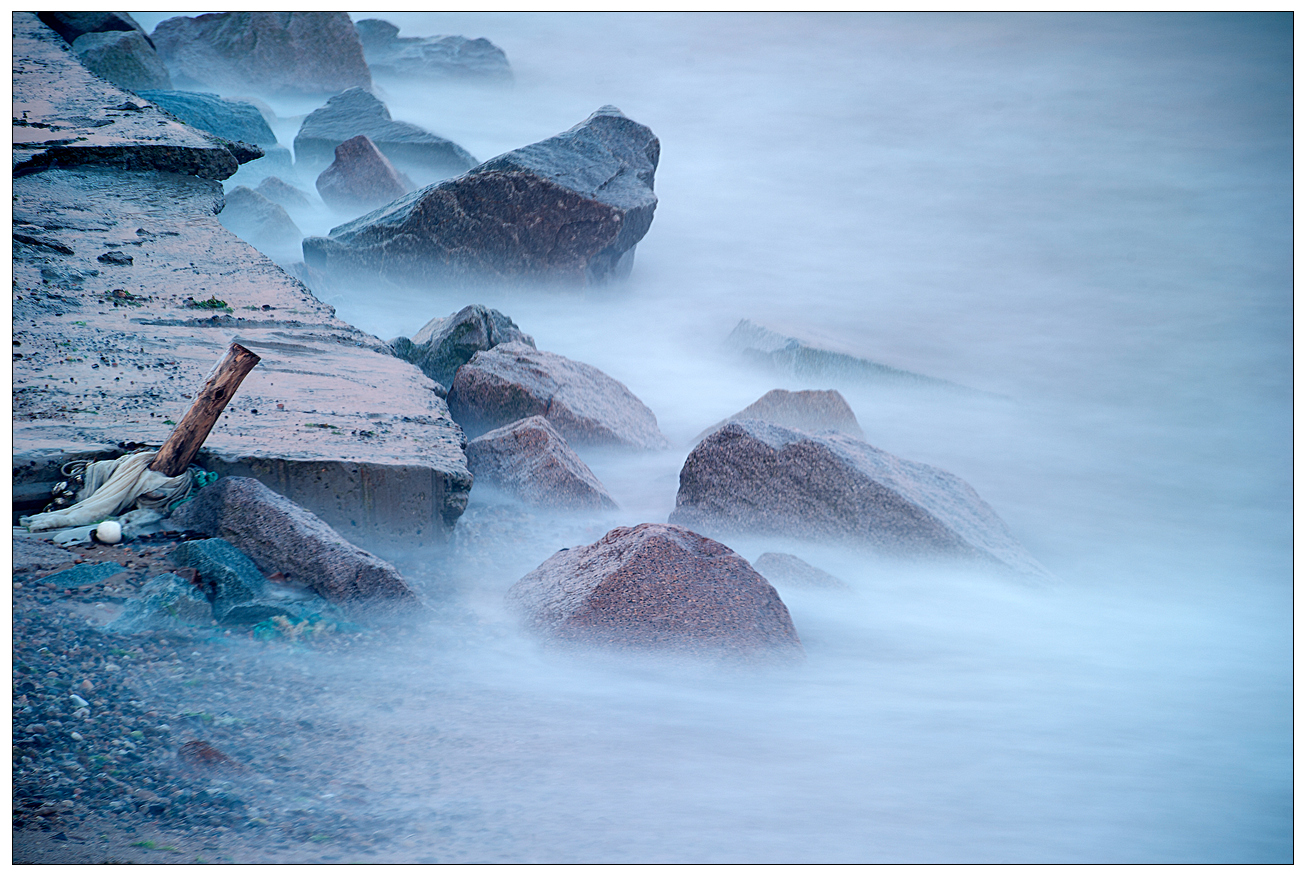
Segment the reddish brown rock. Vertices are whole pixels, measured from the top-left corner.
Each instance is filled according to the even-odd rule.
[[[594,367],[512,341],[478,353],[456,372],[447,400],[451,414],[470,437],[527,417],[541,416],[548,420],[567,441],[573,445],[616,446],[638,449],[663,449],[669,445],[658,428],[655,415],[625,386]]]
[[[374,614],[393,614],[421,611],[421,601],[391,564],[351,544],[320,518],[251,478],[224,477],[199,491],[195,497],[174,511],[169,520],[174,528],[201,532],[226,541],[253,560],[263,574],[286,573],[303,582],[333,604]]]
[[[702,432],[695,440],[699,441],[727,423],[747,419],[755,419],[799,430],[815,432],[833,430],[861,439],[864,434],[852,410],[841,394],[835,390],[804,390],[792,392],[775,388],[744,409]]]
[[[349,211],[367,211],[385,205],[405,195],[412,187],[366,135],[359,135],[335,147],[335,161],[317,177],[316,187],[324,202],[333,208]]]
[[[678,526],[656,524],[616,528],[594,544],[560,551],[513,585],[505,598],[530,630],[548,640],[642,650],[683,651],[751,656],[770,654],[798,656],[803,652],[788,611],[774,589],[741,557],[725,545]]]
[[[533,416],[494,430],[468,443],[466,450],[468,465],[477,483],[493,484],[516,496],[528,505],[558,509],[589,510],[617,509],[617,505],[599,480],[544,417]]]
[[[160,23],[150,36],[179,88],[200,85],[226,92],[299,95],[334,94],[353,86],[371,87],[371,78],[358,34],[347,12],[312,12],[243,11],[170,18]]]

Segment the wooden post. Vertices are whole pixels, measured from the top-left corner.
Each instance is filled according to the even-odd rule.
[[[232,343],[224,358],[208,378],[187,412],[159,451],[150,468],[170,477],[175,477],[185,472],[199,451],[214,425],[244,378],[260,360],[259,356],[238,344]]]

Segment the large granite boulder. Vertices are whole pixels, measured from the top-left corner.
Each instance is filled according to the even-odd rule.
[[[399,37],[399,27],[380,19],[365,19],[356,23],[367,61],[374,77],[395,77],[411,80],[455,79],[489,81],[510,81],[513,77],[504,51],[485,38],[470,39],[461,36],[441,35],[426,37]]]
[[[254,189],[257,193],[278,204],[288,211],[306,212],[313,208],[313,204],[308,194],[297,187],[275,176],[269,176],[262,180]]]
[[[491,484],[536,507],[571,510],[615,510],[617,505],[600,481],[547,420],[539,416],[532,416],[491,431],[469,442],[466,449],[468,464],[477,484]]]
[[[225,194],[225,206],[219,218],[223,226],[239,237],[262,249],[285,250],[292,251],[302,239],[302,233],[283,207],[247,186],[238,186]]]
[[[171,89],[172,83],[167,68],[143,33],[136,30],[115,30],[82,34],[72,44],[72,48],[82,63],[95,74],[122,88],[137,92],[150,89]]]
[[[319,194],[328,206],[344,211],[362,212],[387,204],[411,191],[411,185],[365,135],[359,135],[335,147],[335,161],[317,177],[316,186]]]
[[[306,585],[328,601],[347,610],[376,614],[409,614],[422,611],[421,601],[391,564],[349,543],[321,519],[250,477],[224,477],[199,491],[194,498],[174,511],[170,519],[175,528],[206,533],[231,543],[269,574],[282,573]]]
[[[535,347],[533,339],[522,332],[509,317],[497,310],[480,305],[468,305],[452,315],[433,319],[420,329],[412,339],[400,337],[391,340],[390,345],[396,356],[417,365],[426,375],[444,388],[450,386],[457,369],[471,360],[476,353],[504,343],[516,342]]]
[[[262,113],[253,103],[223,98],[215,94],[181,91],[138,91],[139,95],[187,124],[230,141],[241,141],[263,147],[277,146],[277,139]]]
[[[294,141],[295,160],[302,164],[319,167],[331,162],[339,144],[365,134],[390,161],[405,168],[421,169],[438,178],[454,177],[476,165],[476,159],[463,148],[414,124],[393,120],[386,105],[366,89],[355,87],[338,94],[305,118]]]
[[[626,386],[595,368],[518,342],[509,342],[478,353],[456,372],[447,397],[450,413],[470,438],[530,416],[544,416],[571,445],[614,446],[641,450],[666,448],[669,444],[657,426],[656,417]]]
[[[57,33],[70,45],[84,34],[100,32],[122,32],[135,31],[146,37],[143,28],[128,13],[114,12],[41,12],[36,15],[41,21]]]
[[[754,569],[775,586],[807,589],[846,590],[850,589],[849,585],[842,580],[809,564],[793,554],[773,552],[767,552],[758,557],[752,564]]]
[[[286,612],[284,607],[267,597],[267,581],[246,555],[224,539],[214,538],[184,542],[168,554],[168,559],[178,567],[194,569],[197,576],[209,591],[206,595],[209,600],[213,618],[223,625],[252,625]]]
[[[521,283],[538,281],[585,285],[629,275],[635,246],[650,228],[657,200],[652,187],[661,145],[650,129],[625,117],[616,107],[605,106],[575,127],[556,136],[491,159],[460,176],[422,189],[375,213],[334,228],[329,236],[305,239],[305,262],[322,270],[384,277],[398,284],[428,284],[434,280]]]
[[[839,431],[860,439],[865,436],[846,400],[835,390],[804,390],[792,392],[780,388],[767,393],[751,405],[700,433],[695,440],[699,441],[727,423],[747,419],[756,419],[791,428],[813,432],[829,430]]]
[[[903,459],[848,436],[827,432],[813,435],[752,419],[728,424],[702,441],[689,455],[680,473],[680,486],[670,522],[715,534],[750,533],[850,542],[895,555],[952,557],[1003,567],[1038,579],[1051,576],[1017,541],[991,507],[961,478],[936,467]]]
[[[648,523],[612,530],[594,544],[559,551],[512,586],[505,599],[530,631],[549,640],[645,650],[722,652],[741,656],[802,655],[802,648],[788,611],[774,589],[740,556],[725,545],[678,526]]]
[[[371,79],[357,32],[347,12],[311,12],[242,11],[170,18],[158,24],[151,37],[179,87],[199,85],[230,93],[250,92],[273,95],[308,95],[333,94],[354,86],[370,87]]]

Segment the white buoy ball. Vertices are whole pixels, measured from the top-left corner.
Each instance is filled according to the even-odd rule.
[[[98,525],[96,531],[96,536],[99,542],[110,544],[115,544],[121,541],[122,537],[122,531],[120,523],[114,520],[107,520]]]

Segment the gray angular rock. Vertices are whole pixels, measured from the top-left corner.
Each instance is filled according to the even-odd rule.
[[[802,655],[802,648],[787,609],[776,592],[744,559],[723,544],[678,526],[648,523],[614,529],[594,544],[559,551],[509,589],[505,600],[530,631],[549,640],[621,648],[722,653],[741,656]]]
[[[396,77],[427,80],[452,79],[491,81],[510,81],[513,76],[504,51],[485,38],[470,39],[453,35],[440,35],[428,37],[399,37],[399,28],[389,22],[378,19],[366,19],[355,23],[363,44],[365,56],[374,77]]]
[[[84,587],[104,581],[117,575],[127,573],[127,569],[115,563],[107,562],[95,564],[81,564],[57,573],[40,578],[34,583],[38,586],[51,586],[64,589]]]
[[[15,574],[54,569],[61,566],[74,563],[78,558],[76,554],[40,539],[16,536],[13,539],[12,570]]]
[[[661,145],[650,129],[624,116],[616,107],[604,106],[579,125],[556,136],[491,159],[459,177],[421,189],[379,211],[332,229],[329,237],[309,237],[304,244],[305,262],[318,269],[385,278],[396,283],[466,282],[594,284],[630,274],[635,246],[649,230],[657,202],[653,187]]]
[[[747,419],[755,419],[804,431],[836,430],[860,439],[865,436],[850,407],[841,394],[834,390],[804,390],[792,392],[780,388],[770,391],[746,408],[705,430],[696,437],[696,443],[729,422]]]
[[[771,330],[743,318],[727,338],[726,345],[750,361],[781,373],[803,378],[841,378],[858,382],[891,383],[904,383],[957,390],[966,388],[951,382],[896,368],[845,353],[825,348],[816,343]]]
[[[283,607],[266,598],[267,581],[248,556],[220,537],[210,539],[184,542],[168,555],[168,559],[179,567],[194,568],[202,580],[212,587],[210,599],[214,619],[225,625],[254,624],[285,612]]]
[[[339,145],[360,135],[366,135],[390,161],[405,168],[422,169],[439,179],[454,176],[476,166],[476,159],[463,148],[414,124],[393,120],[386,105],[366,89],[356,87],[344,90],[305,118],[294,140],[295,159],[298,163],[319,167],[331,162]]]
[[[142,584],[138,597],[128,600],[120,616],[104,626],[105,631],[119,633],[137,633],[150,631],[184,629],[188,627],[210,626],[214,619],[212,607],[204,593],[192,583],[174,574],[161,574]]]
[[[230,141],[240,141],[262,147],[277,146],[277,139],[261,112],[254,104],[244,101],[223,98],[215,94],[198,92],[176,91],[137,90],[139,96],[155,104],[186,124]]]
[[[477,352],[490,349],[502,343],[518,342],[535,348],[533,339],[522,332],[509,317],[497,310],[481,305],[468,305],[452,315],[433,319],[420,329],[412,339],[401,337],[391,340],[390,345],[396,356],[418,366],[428,377],[445,387],[450,385],[458,368],[470,361]]]
[[[667,448],[668,442],[657,426],[656,417],[627,387],[594,367],[512,341],[478,353],[456,372],[447,399],[451,414],[470,438],[536,414],[546,418],[571,445],[614,446],[643,450]]]
[[[72,48],[82,63],[95,74],[122,88],[134,91],[153,89],[171,89],[172,83],[167,68],[143,33],[135,30],[85,33],[72,43]]]
[[[298,11],[243,11],[170,18],[158,24],[151,36],[178,86],[202,85],[228,92],[247,92],[272,95],[308,95],[333,94],[354,86],[371,87],[371,78],[356,29],[346,12]]]
[[[752,563],[753,568],[773,584],[785,587],[837,590],[851,589],[847,583],[838,578],[810,565],[795,555],[784,553],[769,552],[763,554]]]
[[[143,28],[128,13],[90,11],[92,12],[41,12],[36,15],[41,21],[57,33],[70,45],[82,35],[97,32],[120,32],[135,31],[146,37]]]
[[[249,477],[224,477],[199,491],[193,499],[176,509],[170,517],[173,527],[212,534],[238,547],[269,573],[283,572],[306,585],[333,604],[349,610],[375,614],[411,614],[423,611],[421,601],[391,564],[351,544],[320,518]]]
[[[319,194],[327,205],[337,209],[356,212],[369,210],[401,198],[411,189],[411,185],[365,135],[359,135],[335,147],[335,161],[317,177],[316,186]]]
[[[259,194],[289,210],[304,211],[311,210],[313,205],[307,193],[275,176],[271,176],[262,180],[254,190]]]
[[[600,481],[570,447],[565,440],[543,417],[532,416],[491,431],[469,442],[466,449],[469,467],[477,483],[493,484],[535,507],[572,510],[615,510],[617,505]]]
[[[276,248],[280,247],[293,248],[302,240],[302,233],[283,207],[246,186],[238,186],[225,195],[225,205],[219,219],[223,226],[239,237],[252,243]]]
[[[1011,570],[1030,577],[1048,579],[1051,574],[1021,546],[991,507],[964,480],[939,468],[903,459],[850,437],[830,432],[814,435],[751,419],[728,424],[702,441],[684,462],[672,522],[712,533],[753,533],[851,542],[891,554],[965,559]]]

